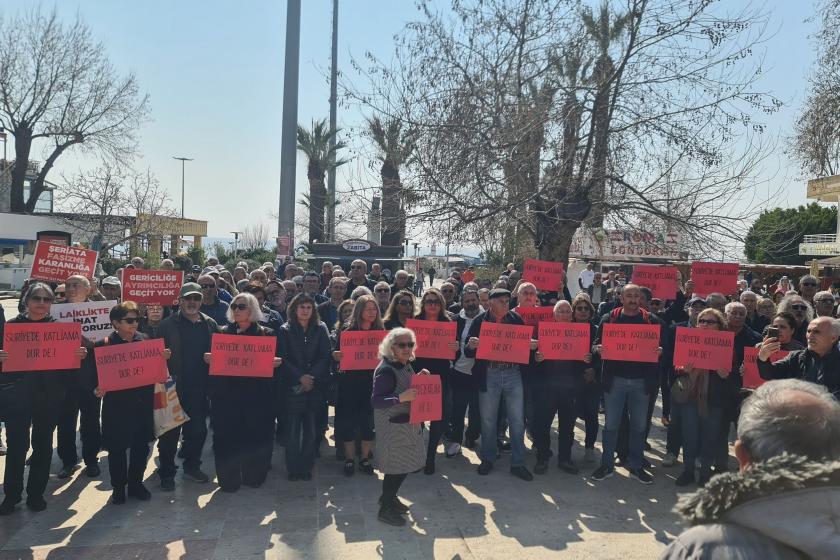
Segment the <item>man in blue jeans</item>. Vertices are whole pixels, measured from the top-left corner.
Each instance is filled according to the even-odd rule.
[[[477,470],[479,475],[489,475],[498,454],[497,433],[497,418],[500,400],[504,396],[511,443],[511,474],[529,482],[534,478],[525,466],[524,421],[524,392],[520,364],[475,359],[473,373],[479,386],[479,405],[481,420],[481,444],[480,453],[481,463]],[[475,318],[470,326],[467,346],[464,353],[469,358],[475,358],[479,342],[479,334],[483,321],[521,325],[525,324],[520,316],[509,309],[511,291],[498,288],[491,291],[489,295],[489,309]],[[532,350],[536,349],[536,341],[532,341]]]
[[[643,467],[643,449],[647,419],[649,395],[658,387],[659,378],[658,363],[611,360],[602,360],[602,372],[605,406],[605,425],[602,438],[603,452],[600,467],[591,475],[594,480],[602,480],[614,475],[615,450],[623,411],[626,405],[629,415],[629,475],[644,484],[652,483],[653,478]],[[642,293],[638,285],[628,284],[623,289],[621,295],[622,306],[602,316],[592,353],[600,354],[603,327],[606,323],[629,324],[653,324],[661,327],[661,321],[654,315],[641,308]],[[661,356],[662,347],[656,349]]]

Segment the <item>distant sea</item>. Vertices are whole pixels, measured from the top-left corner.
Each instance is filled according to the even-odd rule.
[[[232,251],[234,246],[234,239],[231,237],[207,237],[202,240],[205,251],[210,256],[214,243],[220,243],[227,249]],[[453,247],[450,248],[451,254],[463,254],[477,257],[479,253],[479,249],[475,247]],[[429,256],[431,251],[430,247],[424,247],[417,248],[420,256]],[[437,245],[437,256],[445,256],[445,245]],[[266,244],[266,249],[271,249],[276,246],[273,241]],[[410,251],[413,256],[413,246],[410,246]]]

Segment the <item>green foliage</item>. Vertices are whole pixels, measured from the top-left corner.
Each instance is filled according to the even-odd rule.
[[[193,264],[192,259],[188,255],[180,254],[172,257],[176,270],[180,270],[186,272],[190,271]]]
[[[802,265],[813,257],[798,255],[798,246],[802,241],[804,235],[827,234],[836,232],[837,211],[835,207],[823,207],[816,203],[789,209],[778,208],[763,211],[748,231],[745,241],[745,254],[751,262],[771,264]]]
[[[189,256],[193,263],[203,267],[206,260],[205,252],[203,247],[198,246],[192,246],[185,252]]]

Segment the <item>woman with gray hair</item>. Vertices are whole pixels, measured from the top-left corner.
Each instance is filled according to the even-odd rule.
[[[397,492],[408,473],[417,471],[425,465],[426,451],[421,425],[410,424],[410,404],[417,396],[417,391],[411,387],[411,379],[415,374],[410,362],[414,360],[415,334],[409,329],[399,327],[390,331],[380,344],[379,355],[382,360],[374,372],[373,387],[371,402],[374,409],[374,417],[377,440],[375,458],[377,469],[384,474],[378,519],[385,523],[396,526],[403,526],[406,522],[402,515],[408,512],[408,507],[398,499]],[[423,369],[418,374],[428,375],[430,371]]]

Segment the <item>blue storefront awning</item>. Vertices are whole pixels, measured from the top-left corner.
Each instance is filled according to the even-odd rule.
[[[0,245],[14,245],[16,246],[29,244],[31,240],[20,239],[16,239],[0,238]]]

